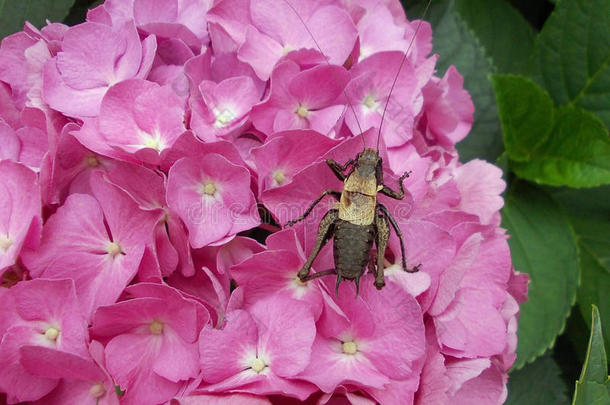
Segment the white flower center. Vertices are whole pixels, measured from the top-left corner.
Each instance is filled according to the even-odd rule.
[[[155,150],[158,152],[162,151],[166,146],[162,139],[161,140],[161,135],[159,131],[155,130],[153,134],[150,134],[146,132],[141,132],[140,135],[143,140],[143,144],[145,148],[150,148]]]
[[[261,359],[257,357],[257,358],[254,359],[251,364],[251,369],[258,373],[262,372],[265,368],[266,366],[265,362]]]
[[[91,388],[89,392],[92,397],[95,398],[99,398],[103,396],[106,392],[106,390],[102,382],[94,384]]]
[[[0,250],[4,251],[2,252],[7,252],[10,247],[12,246],[13,242],[8,236],[0,235]]]
[[[221,111],[215,110],[214,113],[216,117],[216,120],[214,124],[215,127],[220,128],[225,127],[230,123],[236,118],[236,114],[231,110],[227,108],[225,108]]]
[[[160,151],[162,148],[160,139],[157,139],[150,137],[146,139],[144,145],[146,148],[150,148],[156,150],[156,151]]]
[[[115,257],[120,254],[122,253],[122,251],[121,247],[118,243],[114,242],[110,242],[106,247],[106,251],[110,256]]]
[[[353,341],[345,341],[347,342],[343,342],[342,349],[343,353],[351,355],[357,354],[358,348],[357,344]]]
[[[201,186],[200,193],[205,195],[214,196],[217,190],[216,185],[212,182],[207,182]]]
[[[301,105],[299,105],[299,106],[295,111],[295,112],[298,116],[302,118],[306,118],[308,114],[309,111],[308,110],[305,106]]]
[[[162,334],[164,327],[164,323],[160,321],[156,320],[153,320],[149,325],[149,329],[151,333],[151,334],[158,335]]]
[[[49,340],[50,341],[54,341],[58,338],[60,331],[54,327],[49,327],[45,332],[44,334],[45,338]]]
[[[278,169],[273,172],[273,178],[275,182],[279,185],[282,185],[286,179],[285,175],[283,170],[279,169]]]
[[[372,95],[367,95],[362,102],[362,103],[366,108],[370,110],[374,110],[375,109],[377,105],[377,101],[375,99]]]
[[[283,55],[285,55],[289,53],[290,52],[295,49],[294,47],[288,44],[283,47]]]

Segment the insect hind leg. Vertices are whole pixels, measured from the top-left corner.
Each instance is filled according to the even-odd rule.
[[[337,274],[336,269],[330,269],[322,271],[321,271],[311,274],[308,275],[302,278],[299,279],[304,282],[312,280],[321,277],[329,275],[333,275]]]
[[[407,272],[412,273],[419,271],[420,264],[412,268],[408,268],[406,262],[405,249],[403,235],[398,225],[395,220],[391,215],[386,207],[382,204],[378,203],[377,205],[378,209],[390,223],[395,231],[399,239],[401,250],[402,266],[403,270]]]
[[[374,264],[372,267],[375,278],[374,286],[380,291],[385,286],[384,275],[384,265],[385,251],[387,247],[390,232],[388,223],[383,212],[379,210],[375,214],[376,235],[377,257],[377,263],[376,270]]]
[[[313,262],[322,248],[334,234],[334,226],[335,222],[338,218],[338,209],[330,209],[320,222],[316,239],[315,245],[303,267],[299,270],[298,276],[301,281],[306,281],[310,271]],[[319,273],[315,273],[313,276]]]

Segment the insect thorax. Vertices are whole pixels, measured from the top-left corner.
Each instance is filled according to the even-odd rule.
[[[376,204],[376,195],[368,195],[357,192],[353,192],[344,190],[341,196],[340,202],[338,204],[339,211],[338,215],[340,219],[344,220],[356,225],[370,225],[374,220]]]

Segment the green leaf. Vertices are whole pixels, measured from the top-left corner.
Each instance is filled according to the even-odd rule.
[[[509,374],[508,389],[508,398],[505,405],[538,405],[542,404],[565,405],[569,403],[566,394],[566,385],[560,376],[561,370],[555,362],[549,355],[545,355],[532,363],[525,365],[522,369],[513,371]]]
[[[607,383],[608,375],[608,368],[606,354],[604,346],[603,336],[598,308],[596,306],[592,306],[592,313],[591,336],[589,342],[585,363],[580,377],[578,382],[588,381],[603,384]]]
[[[573,405],[606,405],[610,404],[610,396],[608,392],[608,388],[606,385],[592,382],[585,382],[581,384],[577,384]]]
[[[534,43],[535,32],[520,13],[504,0],[456,0],[456,10],[481,44],[486,55],[490,57],[496,70],[502,72],[525,73]]]
[[[523,76],[509,75],[492,75],[491,80],[499,108],[499,114],[502,127],[504,144],[511,160],[518,161],[528,161],[532,159],[532,155],[536,149],[547,140],[553,128],[553,119],[554,109],[553,102],[548,94],[531,80]]]
[[[556,337],[563,331],[566,319],[575,300],[578,281],[578,260],[575,236],[567,219],[556,202],[545,192],[539,188],[520,181],[512,183],[507,195],[506,202],[502,215],[503,223],[511,236],[509,242],[513,263],[517,270],[528,273],[531,279],[528,295],[529,299],[522,304],[518,330],[519,343],[517,349],[517,359],[513,368],[518,369],[541,355],[554,344]]]
[[[536,182],[553,186],[592,187],[610,183],[610,140],[607,129],[596,116],[578,107],[566,106],[554,110],[551,98],[545,91],[528,78],[512,75],[493,75],[491,78],[497,99],[505,146],[512,164],[511,168],[519,177]]]
[[[45,25],[45,20],[56,21],[60,21],[67,15],[74,0],[0,0],[0,38],[21,30],[26,20],[38,27]]]
[[[579,379],[576,383],[576,387],[573,401],[573,405],[589,405],[593,404],[606,405],[610,402],[610,385],[608,379],[608,367],[599,314],[598,310],[596,306],[592,306],[592,319],[591,334],[587,351],[585,362]]]
[[[610,39],[610,0],[570,0],[558,2],[555,10],[544,26],[537,40],[534,53],[539,71],[539,79],[558,105],[568,104],[582,107],[595,113],[609,128],[610,124]]]
[[[478,157],[493,162],[503,151],[500,126],[492,88],[486,76],[492,69],[492,64],[486,56],[482,47],[464,21],[456,13],[454,0],[434,0],[431,5],[427,19],[434,29],[433,42],[433,52],[439,54],[439,59],[437,64],[438,74],[442,76],[450,65],[455,65],[459,72],[464,78],[464,86],[470,94],[475,107],[474,120],[472,129],[468,136],[457,145],[461,160],[466,161]],[[408,16],[412,19],[420,17],[425,3],[421,2],[415,6],[408,9]]]
[[[592,250],[587,245],[585,241],[579,244],[581,255],[581,285],[578,290],[578,305],[585,319],[591,324],[590,311],[591,305],[598,305],[602,314],[602,317],[605,321],[602,325],[603,330],[606,337],[606,346],[610,348],[610,299],[609,295],[610,289],[610,272],[601,265],[599,258],[597,258]]]
[[[556,110],[554,127],[547,141],[532,151],[530,161],[526,162],[515,162],[511,167],[519,177],[540,183],[555,186],[586,187],[593,187],[610,183],[610,138],[607,130],[599,119],[595,115],[577,107],[566,106]]]
[[[602,329],[606,344],[606,350],[610,350],[610,293],[610,241],[610,198],[610,187],[606,186],[587,190],[563,189],[554,193],[555,198],[565,207],[565,211],[569,213],[569,219],[578,237],[580,254],[581,283],[578,290],[577,300],[583,318],[591,325],[591,305],[596,305],[599,309],[602,322]]]

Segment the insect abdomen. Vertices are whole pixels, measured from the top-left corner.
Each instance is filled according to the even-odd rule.
[[[337,272],[342,278],[352,280],[360,277],[369,260],[369,256],[375,237],[375,228],[373,224],[369,225],[356,225],[345,220],[338,219],[336,223],[333,248],[335,267]]]

